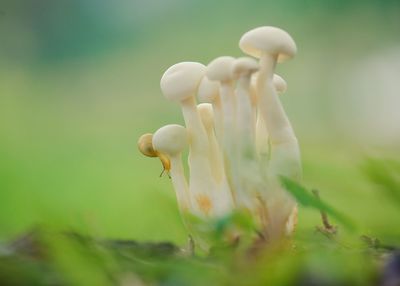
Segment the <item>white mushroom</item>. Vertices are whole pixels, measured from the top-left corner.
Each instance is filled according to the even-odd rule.
[[[190,196],[187,183],[184,172],[181,156],[182,151],[189,145],[189,140],[187,132],[185,128],[179,125],[171,124],[162,127],[155,132],[152,139],[152,143],[154,150],[160,154],[162,154],[168,158],[170,162],[170,174],[177,197],[178,205],[180,208],[181,212],[186,212],[191,209]]]
[[[294,41],[288,33],[278,28],[272,27],[259,27],[244,34],[240,40],[239,45],[243,52],[260,59],[260,70],[258,76],[257,83],[258,105],[259,111],[265,121],[269,138],[270,148],[270,158],[266,172],[268,186],[266,194],[266,198],[268,213],[268,226],[266,235],[272,240],[280,239],[286,232],[286,225],[288,220],[296,205],[292,198],[283,190],[279,183],[278,178],[279,175],[284,175],[294,179],[299,179],[301,176],[300,154],[297,139],[290,123],[277,95],[277,92],[273,84],[273,76],[275,68],[277,62],[282,62],[294,56],[297,49]]]
[[[180,103],[182,110],[184,119],[189,136],[190,147],[189,152],[189,159],[188,157],[190,171],[189,188],[191,195],[194,199],[193,206],[200,215],[210,215],[214,208],[211,199],[211,194],[216,188],[216,184],[211,172],[208,158],[209,150],[208,136],[198,114],[195,97],[200,82],[204,75],[205,70],[205,66],[199,63],[193,62],[182,62],[172,66],[163,74],[160,84],[162,92],[166,98]]]

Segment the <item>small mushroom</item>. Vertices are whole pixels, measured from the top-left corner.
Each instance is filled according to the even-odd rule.
[[[154,147],[154,151],[168,158],[170,165],[170,170],[169,170],[181,212],[186,212],[191,207],[190,196],[187,183],[184,172],[181,156],[182,151],[189,145],[189,138],[186,129],[180,125],[172,124],[161,127],[161,128],[156,131],[152,137],[152,144]]]

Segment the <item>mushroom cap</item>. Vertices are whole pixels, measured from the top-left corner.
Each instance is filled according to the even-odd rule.
[[[162,127],[155,132],[153,136],[152,142],[154,150],[167,155],[172,156],[176,155],[183,151],[187,147],[189,143],[189,137],[187,131],[183,126],[175,124],[171,124]]]
[[[285,80],[280,76],[276,74],[274,74],[273,77],[273,83],[276,90],[279,94],[284,93],[287,89],[287,84]]]
[[[196,106],[199,113],[201,120],[206,130],[207,129],[212,128],[214,125],[214,118],[212,104],[206,103],[202,103]]]
[[[140,152],[144,155],[148,157],[157,157],[157,154],[153,147],[152,142],[152,140],[153,134],[149,133],[145,133],[147,134],[143,134],[138,140],[138,148]]]
[[[228,56],[222,56],[215,59],[209,63],[206,69],[206,75],[210,81],[216,81],[225,82],[233,80],[232,67],[235,61],[235,58]]]
[[[279,28],[274,27],[270,26],[263,26],[251,30],[245,33],[241,38],[239,42],[239,46],[242,51],[247,54],[257,58],[260,58],[263,53],[269,53],[267,54],[277,55],[277,62],[283,62],[291,58],[296,54],[297,50],[296,44],[290,35],[285,31]]]
[[[200,102],[212,103],[219,94],[219,83],[214,81],[210,81],[206,76],[204,76],[199,85],[198,90],[198,98]]]
[[[259,70],[259,66],[258,62],[254,59],[249,57],[242,57],[237,59],[236,59],[234,63],[233,62],[232,71],[233,75],[237,77],[244,75],[250,75],[258,71]]]
[[[196,91],[201,80],[204,75],[205,71],[205,67],[203,64],[195,62],[182,62],[174,65],[167,69],[164,73],[161,79],[160,84],[161,89],[165,97],[170,100],[175,101],[181,101],[193,95]]]

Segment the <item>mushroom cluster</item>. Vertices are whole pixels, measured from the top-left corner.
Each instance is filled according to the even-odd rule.
[[[157,157],[161,160],[164,170],[172,180],[181,214],[186,226],[193,237],[207,247],[207,243],[201,236],[212,228],[207,229],[203,224],[227,217],[236,212],[248,214],[254,224],[251,235],[258,236],[269,242],[278,241],[289,235],[294,231],[297,220],[297,208],[296,203],[280,184],[280,175],[296,180],[301,179],[301,164],[298,142],[278,95],[286,90],[286,81],[274,73],[276,65],[293,57],[296,53],[296,44],[288,33],[276,27],[265,26],[251,30],[242,36],[239,43],[240,50],[251,57],[234,58],[229,56],[217,57],[206,66],[196,62],[180,62],[168,68],[162,76],[160,84],[162,92],[167,99],[176,102],[181,106],[185,127],[174,124],[163,126],[153,134],[144,134],[138,141],[139,150],[146,156]],[[186,178],[181,153],[189,147],[188,159],[189,179]],[[233,227],[226,236],[230,239],[244,235],[243,230]],[[192,221],[193,216],[202,222],[200,226]]]

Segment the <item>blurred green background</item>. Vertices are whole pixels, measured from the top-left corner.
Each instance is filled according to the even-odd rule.
[[[114,0],[0,0],[0,239],[12,237],[39,223],[61,229],[72,229],[102,237],[147,240],[169,240],[179,243],[185,242],[186,234],[179,217],[170,180],[166,177],[159,178],[161,166],[158,160],[142,157],[137,150],[136,141],[141,134],[154,131],[164,124],[183,122],[179,107],[163,98],[159,88],[160,77],[169,66],[180,61],[198,61],[206,64],[219,55],[242,56],[237,43],[242,34],[252,28],[263,25],[278,26],[288,31],[298,44],[298,56],[293,60],[278,66],[278,73],[288,81],[288,91],[282,99],[301,143],[304,166],[304,185],[319,189],[326,200],[355,220],[365,233],[400,239],[398,225],[399,211],[383,198],[358,168],[366,156],[398,158],[400,148],[400,1],[318,1],[314,0],[252,1]],[[313,211],[301,210],[298,229],[309,230],[319,223],[319,216]]]

